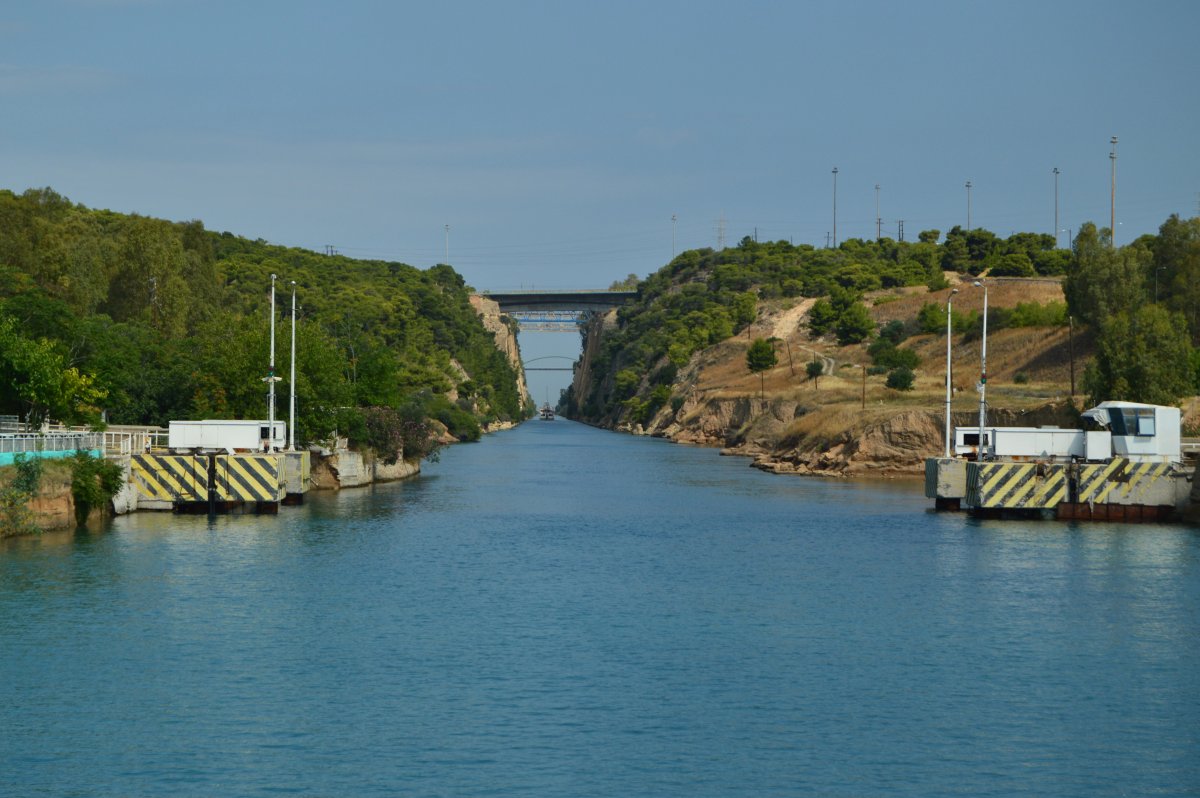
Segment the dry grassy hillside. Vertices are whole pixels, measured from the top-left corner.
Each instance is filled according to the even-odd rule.
[[[764,303],[757,321],[747,333],[703,352],[679,375],[687,399],[678,411],[662,411],[649,430],[682,441],[721,445],[736,453],[756,456],[759,466],[776,470],[821,473],[917,473],[924,457],[941,451],[945,392],[945,336],[916,334],[900,344],[922,357],[911,392],[887,389],[884,375],[866,375],[870,361],[865,344],[839,347],[832,336],[815,339],[808,332],[807,315],[813,300]],[[988,332],[988,396],[991,418],[1006,424],[1070,423],[1067,401],[1070,394],[1070,355],[1066,328],[1020,328]],[[979,408],[975,387],[980,367],[980,341],[953,336],[954,397],[951,405],[958,423],[966,423]],[[921,306],[932,301],[944,306],[951,290],[901,289],[869,295],[865,300],[876,323],[898,320],[913,323]],[[989,306],[1010,308],[1021,302],[1063,301],[1061,284],[1048,280],[989,281]],[[745,354],[753,337],[777,337],[778,364],[762,376],[749,373]],[[958,311],[982,310],[982,290],[959,282],[954,304]],[[1092,352],[1091,337],[1081,332],[1074,337],[1077,396],[1084,365]],[[815,381],[806,377],[806,364],[813,359],[822,359],[827,373]]]
[[[723,343],[706,352],[694,379],[695,390],[728,395],[760,394],[760,378],[746,369],[745,354],[751,338],[774,336],[780,339],[778,365],[764,375],[763,397],[800,396],[809,404],[862,404],[863,366],[871,363],[864,344],[839,347],[832,336],[813,340],[807,329],[807,312],[813,300],[787,305],[776,303],[763,307],[749,334]],[[987,336],[990,404],[1006,403],[1021,408],[1070,394],[1070,359],[1067,328],[1025,328],[994,331]],[[873,405],[943,407],[944,398],[945,337],[941,335],[915,335],[900,346],[915,350],[922,358],[913,392],[899,392],[884,388],[884,375],[866,376],[867,401]],[[933,301],[944,306],[951,289],[931,293],[924,289],[906,289],[890,292],[877,292],[865,298],[872,316],[879,325],[896,319],[912,323],[922,305]],[[989,306],[1013,307],[1020,302],[1064,301],[1060,283],[1046,280],[1011,280],[989,284]],[[980,340],[963,343],[963,335],[955,335],[953,353],[954,385],[961,390],[953,403],[956,409],[978,401],[974,388],[980,365]],[[954,297],[956,310],[982,312],[982,291],[966,282]],[[1081,331],[1074,339],[1077,384],[1092,349],[1091,336]],[[816,356],[833,361],[826,375],[815,384],[806,377],[805,364]],[[1023,386],[1012,381],[1018,373],[1029,379]]]

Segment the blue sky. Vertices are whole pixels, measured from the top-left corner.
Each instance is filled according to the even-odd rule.
[[[1200,199],[1200,59],[1194,43],[1200,4],[1192,2],[586,2],[388,2],[289,0],[40,0],[0,7],[0,188],[51,186],[78,203],[173,219],[202,219],[208,228],[320,251],[329,243],[348,256],[390,258],[422,267],[444,260],[449,225],[449,260],[476,288],[601,287],[629,273],[647,275],[671,259],[673,213],[676,249],[717,245],[720,218],[729,244],[746,235],[823,245],[832,227],[832,167],[838,167],[838,238],[874,236],[876,183],[885,234],[904,218],[906,236],[966,223],[966,180],[972,181],[972,223],[1004,235],[1021,230],[1053,231],[1055,166],[1060,169],[1059,216],[1062,230],[1109,218],[1110,136],[1118,135],[1117,242],[1154,230],[1171,213],[1196,216]]]

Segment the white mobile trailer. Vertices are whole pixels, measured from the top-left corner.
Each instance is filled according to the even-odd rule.
[[[984,427],[982,451],[984,458],[1022,459],[1071,458],[1088,461],[1105,461],[1117,455],[1135,462],[1182,462],[1179,408],[1109,400],[1085,412],[1082,416],[1105,428],[1100,430],[1067,430],[1058,428]],[[979,427],[957,427],[955,431],[954,455],[980,457]]]
[[[1015,460],[1072,459],[1095,461],[1106,460],[1112,456],[1111,433],[1107,431],[1089,431],[1048,427],[995,427],[984,429],[984,444],[989,456]],[[976,455],[978,447],[978,427],[957,427],[955,433],[955,456]]]
[[[168,436],[168,446],[172,449],[194,449],[236,451],[259,451],[286,448],[286,422],[276,420],[272,428],[267,420],[223,420],[177,421],[169,421]]]

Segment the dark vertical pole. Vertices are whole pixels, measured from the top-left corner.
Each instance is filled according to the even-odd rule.
[[[1073,348],[1073,317],[1069,315],[1069,349],[1070,371],[1070,389],[1072,401],[1075,395],[1075,368]]]
[[[216,513],[217,482],[216,463],[216,454],[209,454],[207,468],[207,511],[210,518],[214,517]]]

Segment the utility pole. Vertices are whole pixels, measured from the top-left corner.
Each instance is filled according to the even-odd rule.
[[[896,239],[900,242],[904,242],[904,220],[900,219],[902,220],[898,220],[898,239]]]
[[[447,223],[444,227],[445,233],[445,256],[444,263],[449,265],[449,254],[448,256],[449,238],[450,227]]]
[[[717,230],[718,238],[718,251],[725,249],[725,241],[726,221],[723,211],[719,217]]]
[[[671,215],[672,229],[672,260],[674,260],[676,253],[676,229],[677,217],[676,213]]]
[[[1118,136],[1111,136],[1111,142],[1112,148],[1110,153],[1111,169],[1111,188],[1110,211],[1110,248],[1115,248],[1115,208],[1116,174],[1117,150]]]

